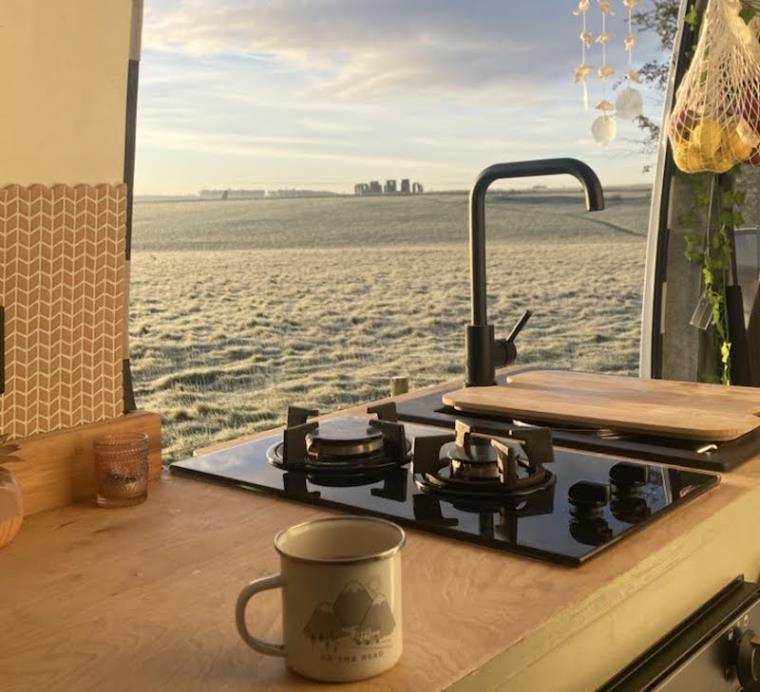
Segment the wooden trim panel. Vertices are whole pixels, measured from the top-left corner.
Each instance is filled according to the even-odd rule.
[[[16,454],[22,461],[8,466],[22,487],[26,517],[39,512],[65,506],[74,502],[94,499],[94,461],[93,442],[96,437],[106,434],[138,431],[147,433],[150,439],[150,477],[155,480],[161,476],[161,416],[155,413],[138,411],[115,419],[67,430],[43,434],[15,441],[21,448]]]

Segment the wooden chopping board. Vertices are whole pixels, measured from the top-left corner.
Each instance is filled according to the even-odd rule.
[[[715,385],[553,370],[537,370],[518,373],[509,377],[505,385],[466,388],[443,395],[444,404],[465,412],[501,414],[520,419],[576,425],[715,442],[736,439],[760,427],[760,388]]]

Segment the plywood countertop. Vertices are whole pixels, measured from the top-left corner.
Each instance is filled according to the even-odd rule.
[[[247,690],[332,689],[288,674],[281,661],[254,653],[237,638],[232,611],[238,590],[246,581],[278,571],[278,563],[270,541],[279,528],[328,513],[288,501],[167,475],[151,485],[149,501],[135,508],[105,511],[85,503],[43,513],[28,519],[16,541],[0,553],[0,677],[2,690]],[[760,456],[723,480],[722,485],[609,550],[579,569],[560,567],[410,530],[403,556],[405,652],[398,667],[373,680],[334,688],[342,691],[371,690],[588,690],[598,685],[741,571],[754,580],[760,572],[760,545],[755,528],[760,521]],[[257,598],[255,632],[272,640],[279,636],[279,596],[275,593]]]

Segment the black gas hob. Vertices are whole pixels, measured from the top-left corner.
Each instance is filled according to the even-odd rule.
[[[314,411],[290,408],[286,430],[264,438],[172,464],[173,473],[216,481],[318,505],[389,518],[407,526],[532,557],[575,566],[718,483],[718,475],[643,463],[620,455],[595,453],[556,446],[549,429],[534,427],[503,428],[496,437],[486,429],[460,421],[450,430],[400,422],[394,405],[372,408],[365,417],[340,417],[318,422],[313,420]]]

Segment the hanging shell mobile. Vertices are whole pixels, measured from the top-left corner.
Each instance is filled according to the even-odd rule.
[[[581,84],[582,88],[583,98],[584,110],[588,111],[588,76],[593,71],[593,66],[587,63],[587,50],[591,47],[593,38],[592,34],[588,31],[587,22],[587,14],[590,8],[590,0],[579,0],[578,7],[574,10],[573,15],[582,17],[582,29],[579,37],[582,45],[581,58],[581,64],[575,68],[575,82]]]
[[[630,84],[640,84],[640,78],[637,71],[633,67],[633,54],[637,40],[633,30],[633,22],[632,18],[633,12],[640,4],[641,0],[622,0],[627,12],[627,18],[628,32],[624,40],[624,45],[628,58],[628,69],[624,76],[629,85],[618,94],[616,101],[616,114],[622,118],[629,120],[634,120],[642,114],[643,106],[643,100],[640,91]]]
[[[607,62],[607,46],[613,36],[607,31],[607,18],[614,16],[610,0],[597,0],[602,20],[601,32],[596,39],[596,43],[601,46],[602,56],[602,63],[597,71],[597,75],[603,84],[603,99],[594,108],[602,113],[592,122],[591,133],[594,141],[602,146],[606,146],[616,139],[617,125],[612,114],[615,110],[615,106],[607,100],[607,79],[615,74],[615,70]]]

